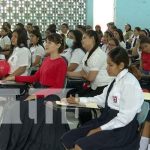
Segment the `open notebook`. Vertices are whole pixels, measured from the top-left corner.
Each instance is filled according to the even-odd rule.
[[[74,104],[69,104],[66,102],[56,101],[56,105],[63,106],[71,107],[75,107],[88,108],[95,109],[99,109],[99,108],[96,103],[88,103],[84,105]]]
[[[150,93],[144,92],[144,100],[146,100],[150,101]]]

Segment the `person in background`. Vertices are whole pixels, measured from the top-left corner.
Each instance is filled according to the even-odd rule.
[[[100,25],[96,25],[95,28],[95,30],[99,36],[99,40],[101,44],[101,39],[103,36],[103,31],[102,33]]]
[[[88,122],[84,125],[76,129],[74,129],[64,134],[61,139],[62,143],[66,149],[83,150],[104,150],[108,149],[115,150],[138,150],[139,147],[140,137],[138,129],[139,125],[137,119],[137,114],[141,111],[141,107],[144,101],[143,93],[139,83],[136,77],[139,78],[138,76],[134,76],[136,72],[132,72],[133,65],[129,67],[129,58],[126,50],[120,47],[117,47],[109,52],[107,58],[107,71],[109,75],[115,77],[115,78],[111,84],[105,88],[101,95],[98,95],[94,97],[83,97],[77,98],[72,96],[66,99],[62,99],[62,101],[66,101],[70,104],[80,104],[84,105],[90,102],[95,102],[98,106],[103,107],[102,114],[97,118]]]
[[[133,33],[132,28],[130,24],[126,24],[125,26],[125,30],[123,34],[125,42],[127,42],[130,38]]]
[[[76,28],[76,30],[79,30],[83,35],[86,31],[86,27],[83,25],[77,25]]]
[[[10,52],[10,48],[11,44],[10,38],[8,36],[9,31],[6,27],[2,27],[1,31],[0,35],[1,34],[0,42],[0,46],[1,50],[0,53],[5,55],[8,56]]]
[[[27,36],[28,34],[28,39],[30,39],[30,34],[33,30],[33,26],[32,23],[28,23],[26,26]]]
[[[4,22],[2,26],[2,27],[6,27],[8,31],[8,36],[11,40],[12,34],[11,27],[10,23],[6,22]]]
[[[108,40],[108,49],[107,53],[110,53],[108,52],[115,48],[120,46],[119,43],[119,42],[116,38],[112,37],[112,38]]]
[[[30,41],[31,45],[30,46],[31,56],[32,62],[31,67],[39,67],[42,62],[43,57],[44,59],[45,51],[43,47],[42,38],[40,32],[36,30],[34,30],[30,32]]]
[[[63,23],[60,28],[60,34],[64,34],[65,36],[66,38],[69,31],[69,27],[67,23]]]
[[[110,33],[112,32],[107,31],[105,32],[104,33],[104,34],[101,40],[101,49],[105,52],[107,52],[108,48],[108,44],[109,38],[110,40],[113,36],[114,35]]]
[[[125,49],[126,47],[126,45],[124,41],[123,33],[121,29],[117,29],[115,30],[114,31],[114,37],[119,41],[119,45]]]
[[[117,28],[114,23],[115,22],[110,22],[108,23],[107,24],[107,29],[108,27],[107,31],[111,33],[112,35],[114,31],[114,30],[118,29]]]
[[[140,63],[142,63],[140,65],[142,73],[146,75],[150,75],[150,38],[145,36],[146,37],[142,37],[140,40],[140,48],[142,52],[141,55],[141,59]]]
[[[62,54],[61,55],[65,57],[67,59],[68,63],[68,71],[72,72],[73,71],[80,71],[82,68],[82,60],[85,54],[84,49],[83,51],[81,40],[82,42],[82,33],[80,31],[76,30],[70,30],[66,39],[66,44],[68,47],[68,49],[64,50]]]
[[[92,26],[90,25],[86,25],[86,31],[91,30],[92,30]]]
[[[10,71],[10,76],[23,75],[27,75],[28,73],[29,68],[31,65],[31,53],[29,49],[27,47],[27,35],[25,31],[26,30],[19,29],[15,29],[12,34],[12,37],[11,42],[13,46],[13,51],[11,55],[8,60],[8,61],[10,65],[11,70]]]

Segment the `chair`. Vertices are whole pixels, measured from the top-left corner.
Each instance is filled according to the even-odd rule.
[[[142,132],[142,131],[144,124],[145,121],[149,112],[150,106],[149,108],[149,103],[144,101],[144,102],[141,108],[141,112],[138,114],[137,119],[139,123],[140,127],[139,131]]]

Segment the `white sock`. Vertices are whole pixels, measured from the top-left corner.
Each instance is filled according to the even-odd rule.
[[[140,144],[140,149],[138,150],[147,150],[149,142],[149,138],[145,137],[141,137]]]
[[[148,150],[150,150],[150,143],[148,146]]]

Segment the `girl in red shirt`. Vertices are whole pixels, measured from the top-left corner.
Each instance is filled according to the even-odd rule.
[[[49,88],[42,90],[39,91],[28,97],[27,100],[30,100],[38,98],[42,98],[47,96],[51,94],[54,94],[52,93],[56,91],[55,90],[51,90],[52,88],[55,89],[62,89],[64,85],[65,78],[67,69],[67,64],[64,59],[64,58],[61,57],[59,53],[61,53],[63,49],[64,45],[62,37],[58,34],[54,33],[55,34],[52,34],[47,37],[45,49],[47,55],[49,55],[44,60],[41,66],[37,72],[34,75],[30,76],[9,76],[4,80],[10,81],[11,79],[11,81],[15,80],[17,82],[25,82],[30,83],[39,82],[42,88],[43,87],[49,87]]]
[[[150,75],[150,38],[146,37],[142,37],[140,43],[140,47],[142,51],[141,58],[141,68],[142,72],[146,75]]]

